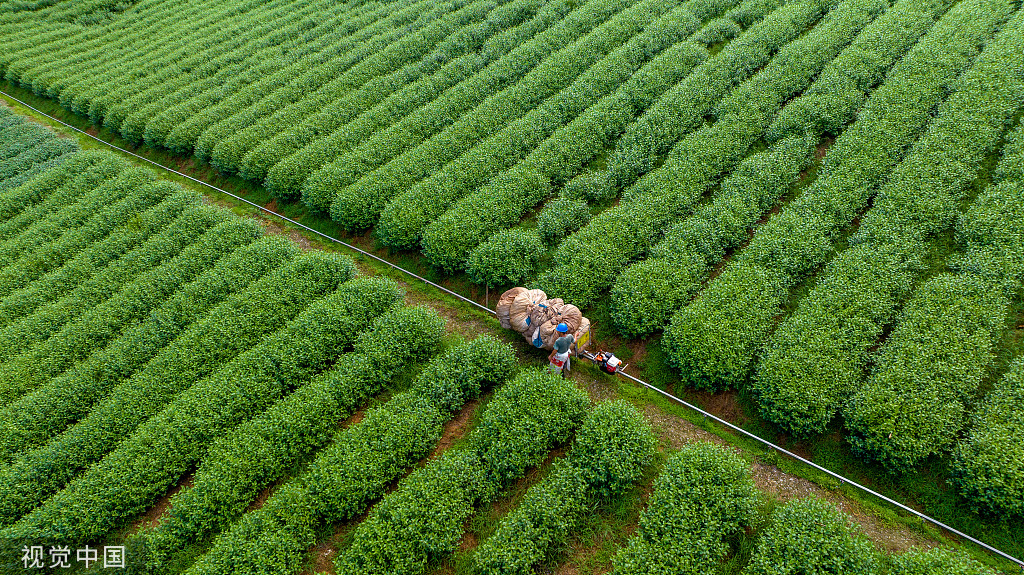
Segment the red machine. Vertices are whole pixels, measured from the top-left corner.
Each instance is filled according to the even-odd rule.
[[[619,369],[623,367],[620,359],[610,352],[600,351],[596,354],[587,358],[596,364],[601,371],[612,375],[616,374]]]

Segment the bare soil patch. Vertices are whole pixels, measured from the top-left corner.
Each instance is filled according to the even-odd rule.
[[[164,516],[171,509],[171,498],[183,489],[192,487],[194,477],[194,473],[190,473],[171,489],[137,520],[133,524],[130,529],[129,533],[133,534],[145,529],[150,529],[155,527],[160,524]]]
[[[442,436],[437,445],[429,457],[432,458],[437,457],[449,449],[460,439],[467,433],[470,422],[476,409],[480,406],[481,399],[475,399],[466,403],[457,415],[444,424],[444,428]]]

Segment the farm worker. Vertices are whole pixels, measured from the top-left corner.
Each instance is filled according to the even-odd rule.
[[[574,336],[568,333],[568,326],[564,323],[559,323],[556,327],[556,331],[562,336],[555,340],[551,354],[549,354],[549,366],[552,371],[556,373],[563,373],[569,370],[569,363],[570,349],[575,340]]]

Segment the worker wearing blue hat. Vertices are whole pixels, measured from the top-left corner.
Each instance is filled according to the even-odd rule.
[[[549,368],[556,373],[560,373],[564,374],[569,371],[569,359],[571,347],[575,341],[574,335],[568,333],[568,325],[564,323],[559,323],[556,327],[556,331],[561,335],[554,342],[553,349],[549,357]]]

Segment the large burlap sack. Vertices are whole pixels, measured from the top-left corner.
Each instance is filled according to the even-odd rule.
[[[539,337],[544,343],[544,347],[547,349],[553,349],[554,340],[560,336],[556,329],[557,324],[557,320],[553,319],[541,325],[539,329]]]
[[[547,322],[540,327],[538,335],[543,342],[544,349],[553,349],[555,340],[564,335],[557,331],[557,327],[558,323],[566,323],[569,328],[567,333],[572,334],[578,340],[580,335],[590,328],[590,321],[580,314],[579,320],[572,324],[566,319],[574,319],[569,314],[563,313],[562,315],[553,317]],[[565,306],[574,308],[578,312],[577,306]]]
[[[543,302],[547,297],[542,290],[525,290],[514,297],[509,309],[509,323],[511,328],[520,333],[526,335],[528,331],[532,334],[533,329],[531,329],[527,320],[537,303]]]
[[[512,303],[517,296],[528,291],[522,287],[515,287],[503,293],[498,302],[496,308],[496,314],[503,328],[507,329],[511,328],[510,314]]]
[[[529,328],[536,328],[541,326],[557,315],[557,308],[561,306],[562,300],[557,298],[552,300],[546,300],[537,304],[530,313]]]
[[[576,305],[564,304],[553,306],[556,312],[552,319],[557,323],[566,323],[569,329],[569,333],[575,332],[578,328],[582,319],[582,313]]]

